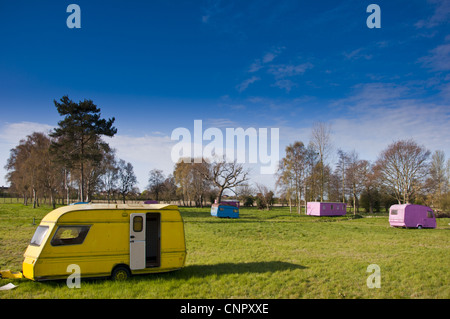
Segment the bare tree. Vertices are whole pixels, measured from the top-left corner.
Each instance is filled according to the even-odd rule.
[[[54,161],[49,151],[51,140],[43,133],[35,132],[21,140],[18,146],[11,150],[11,154],[5,167],[9,172],[6,177],[11,184],[13,189],[22,193],[24,197],[24,204],[27,205],[27,199],[30,194],[33,198],[33,208],[39,205],[39,196],[44,196],[49,195],[51,203],[55,207],[55,196],[62,179],[61,170]]]
[[[339,157],[336,169],[337,174],[341,177],[341,181],[342,189],[341,187],[342,195],[342,203],[345,203],[345,179],[346,173],[345,175],[347,165],[349,161],[349,157],[347,153],[340,149],[338,151],[338,157]]]
[[[359,211],[359,197],[360,193],[364,190],[365,185],[368,171],[370,166],[369,162],[365,160],[360,160],[355,150],[348,155],[348,162],[347,167],[345,171],[346,177],[346,183],[348,194],[351,194],[353,201],[353,213],[356,214],[356,211]]]
[[[365,176],[364,181],[363,194],[361,195],[361,199],[364,196],[365,201],[368,205],[368,211],[372,214],[374,210],[375,205],[378,201],[377,209],[379,209],[379,205],[380,195],[378,191],[378,185],[379,179],[377,173],[374,169],[374,165],[369,163],[364,167],[365,173],[364,171]]]
[[[243,185],[248,179],[249,171],[244,168],[242,164],[237,163],[236,161],[232,162],[228,162],[224,160],[225,161],[220,161],[210,164],[208,173],[203,173],[203,176],[211,181],[218,189],[218,202],[220,202],[224,191],[228,189],[231,190],[235,187]]]
[[[149,183],[147,187],[147,190],[154,195],[156,201],[159,201],[160,194],[163,192],[164,187],[165,177],[162,170],[156,169],[154,169],[149,172]]]
[[[137,183],[137,179],[134,173],[133,167],[131,163],[128,163],[121,159],[120,158],[118,168],[119,166],[118,175],[119,191],[122,197],[123,201],[123,203],[126,203],[126,197],[128,193],[132,191],[134,187]]]
[[[242,202],[245,207],[253,206],[255,194],[256,194],[256,190],[251,186],[247,184],[240,185],[242,186],[237,187],[236,195],[240,202]]]
[[[177,195],[176,194],[177,188],[174,176],[172,174],[168,174],[170,175],[165,179],[164,184],[163,191],[160,197],[161,197],[162,200],[169,202],[173,201],[177,199]]]
[[[428,188],[432,206],[440,207],[443,196],[448,190],[448,178],[446,170],[445,153],[442,151],[438,150],[433,153],[431,160],[429,173],[429,177],[427,183]]]
[[[311,142],[317,152],[319,153],[321,170],[321,182],[320,193],[321,201],[325,200],[324,199],[325,179],[325,162],[332,151],[333,146],[331,136],[331,125],[327,123],[316,122],[313,127],[311,137]]]
[[[191,201],[195,201],[196,206],[203,207],[204,201],[206,200],[212,189],[212,180],[210,174],[210,164],[204,160],[197,160],[192,163],[187,161],[179,161],[175,166],[173,174],[177,185],[179,185],[178,192],[182,197],[183,201],[188,201],[190,206]]]
[[[267,186],[260,184],[256,184],[257,190],[258,192],[256,196],[257,205],[259,209],[263,209],[270,210],[270,209],[273,205],[274,201],[274,195],[273,191],[268,188]]]
[[[286,147],[286,155],[280,162],[278,172],[277,186],[281,186],[288,197],[290,209],[291,211],[291,199],[293,196],[297,207],[297,211],[300,215],[301,209],[301,202],[302,192],[305,188],[305,184],[307,164],[307,150],[302,142],[296,142]]]
[[[376,168],[380,175],[380,183],[385,186],[393,192],[398,203],[408,203],[413,200],[420,188],[428,169],[428,159],[430,155],[430,151],[423,146],[418,145],[414,140],[400,140],[392,143],[380,154],[376,162]]]
[[[321,166],[319,162],[319,157],[318,159],[319,154],[316,150],[312,142],[308,144],[306,155],[306,177],[304,193],[305,193],[305,213],[306,211],[306,207],[307,201],[315,201],[318,196],[316,195],[320,193],[319,189],[318,184],[320,184],[321,179],[321,175],[324,171]]]
[[[107,196],[108,204],[114,195],[114,193],[117,187],[118,181],[118,172],[119,170],[118,163],[115,156],[115,150],[110,151],[112,152],[106,154],[103,161],[101,163],[102,171],[103,173],[100,178],[100,182],[104,191],[106,192]]]

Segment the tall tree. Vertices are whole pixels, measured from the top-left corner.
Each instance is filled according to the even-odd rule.
[[[259,209],[263,209],[270,210],[274,203],[274,195],[273,191],[268,188],[267,186],[259,184],[256,184],[257,190],[256,201]]]
[[[421,187],[428,170],[428,160],[431,152],[423,146],[418,145],[413,139],[408,140],[401,140],[394,142],[381,152],[376,162],[376,169],[380,175],[380,182],[385,186],[393,193],[398,203],[410,203],[414,198]]]
[[[19,142],[18,146],[11,150],[11,154],[5,167],[9,172],[7,177],[13,188],[22,193],[24,197],[24,204],[27,204],[27,199],[30,194],[33,198],[33,207],[38,206],[38,197],[46,193],[50,196],[51,204],[55,205],[54,199],[58,186],[62,179],[61,171],[54,162],[49,152],[50,140],[44,133],[35,132]]]
[[[351,194],[353,201],[353,212],[355,215],[358,210],[359,212],[359,194],[363,191],[366,180],[369,167],[369,162],[365,160],[360,160],[355,150],[348,155],[348,164],[345,173],[347,177],[346,181],[346,185],[348,194]]]
[[[320,191],[320,198],[322,202],[324,200],[325,182],[325,162],[332,150],[333,146],[331,136],[331,125],[326,123],[320,122],[316,122],[312,128],[311,141],[319,155],[320,159],[319,165],[320,165],[321,178]]]
[[[80,200],[84,202],[85,196],[85,168],[87,161],[91,161],[95,165],[99,163],[102,159],[102,150],[109,153],[109,145],[101,140],[101,136],[107,136],[112,137],[117,133],[117,129],[113,127],[114,117],[108,120],[101,118],[100,109],[94,104],[92,100],[86,100],[76,103],[70,100],[68,96],[63,96],[59,101],[53,100],[59,114],[65,118],[58,122],[58,127],[49,135],[55,139],[52,143],[51,150],[52,152],[60,162],[65,164],[67,169],[74,170],[79,170],[80,181],[79,185],[80,189]]]
[[[109,203],[111,199],[114,195],[114,193],[117,187],[118,181],[119,164],[115,156],[115,150],[110,151],[112,152],[106,154],[101,164],[102,176],[101,174],[100,181],[103,189],[106,193],[108,202]]]
[[[341,199],[342,203],[345,203],[345,174],[348,162],[349,162],[349,156],[346,152],[339,148],[338,153],[338,162],[336,166],[336,171],[341,180],[341,190],[342,194]]]
[[[190,202],[190,193],[191,193],[190,189],[191,187],[190,178],[191,163],[186,160],[179,160],[175,165],[173,174],[175,181],[178,186],[177,190],[177,194],[179,195],[183,202],[183,206],[186,206],[186,202]]]
[[[368,162],[368,165],[364,167],[365,169],[365,174],[363,190],[361,196],[361,202],[363,202],[367,212],[373,213],[374,209],[379,210],[381,200],[381,196],[379,192],[379,179],[377,173],[374,169],[374,165]]]
[[[154,195],[156,201],[159,201],[160,194],[163,192],[165,185],[165,177],[162,170],[156,169],[154,169],[149,172],[149,177],[147,189],[152,195]]]
[[[203,206],[203,203],[208,194],[211,194],[212,183],[210,173],[210,164],[203,159],[195,161],[192,163],[188,161],[181,161],[176,164],[174,170],[174,176],[176,183],[180,186],[178,189],[181,196],[182,194],[183,201],[187,200],[190,204],[193,200],[197,206]]]
[[[126,203],[126,196],[132,191],[134,187],[137,183],[137,179],[134,173],[133,165],[132,164],[121,159],[120,158],[118,165],[118,180],[119,192],[122,197],[123,203]]]
[[[431,160],[429,173],[429,177],[427,181],[427,185],[429,189],[431,200],[432,205],[440,208],[442,199],[444,194],[448,191],[448,184],[449,182],[446,170],[445,152],[438,150],[433,153]]]
[[[231,190],[236,187],[244,185],[248,180],[249,171],[241,164],[236,161],[228,162],[224,160],[222,161],[214,162],[209,165],[209,170],[205,171],[202,171],[203,177],[211,181],[218,189],[218,194],[217,199],[219,203],[225,190]]]
[[[319,186],[321,180],[322,168],[319,161],[319,154],[316,150],[312,142],[308,144],[306,155],[306,172],[305,203],[305,207],[307,201],[315,201],[320,191],[317,189],[321,188]]]
[[[163,191],[161,195],[162,200],[169,202],[173,201],[177,199],[177,195],[176,194],[177,188],[174,176],[170,173],[167,178],[164,180],[164,184]]]
[[[237,187],[236,195],[239,200],[245,207],[252,207],[255,199],[256,190],[251,186],[247,184],[243,184],[242,186]]]
[[[28,199],[30,196],[31,181],[27,172],[26,161],[30,153],[29,146],[23,138],[16,147],[10,150],[10,156],[7,161],[5,168],[8,172],[6,176],[7,181],[11,184],[11,190],[19,193],[23,195],[24,202],[23,200],[24,205],[28,205]]]
[[[286,156],[281,160],[279,165],[277,185],[284,187],[289,196],[289,202],[292,195],[295,194],[294,198],[297,205],[297,211],[300,215],[301,209],[301,204],[302,192],[305,187],[305,175],[307,164],[307,150],[302,142],[298,141],[286,147]]]

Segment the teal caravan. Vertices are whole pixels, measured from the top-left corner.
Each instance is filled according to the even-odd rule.
[[[239,218],[239,202],[237,201],[223,201],[221,202],[212,204],[211,209],[211,215],[215,217],[224,218]]]

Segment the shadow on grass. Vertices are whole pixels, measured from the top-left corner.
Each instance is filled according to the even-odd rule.
[[[178,271],[173,273],[177,278],[190,278],[194,277],[199,278],[205,277],[213,275],[219,275],[217,276],[232,274],[261,273],[283,271],[301,269],[306,269],[307,267],[301,265],[278,261],[266,261],[264,262],[234,263],[222,263],[210,265],[189,265]]]
[[[188,279],[195,278],[202,278],[215,275],[218,276],[233,274],[253,274],[291,270],[302,269],[306,269],[307,267],[301,265],[278,261],[267,261],[263,262],[235,263],[222,263],[210,265],[190,265],[178,270],[174,271],[150,274],[134,275],[131,279],[131,281],[152,280],[164,278]],[[58,279],[60,280],[55,280],[39,282],[43,287],[52,288],[67,288],[67,280]],[[107,277],[103,277],[99,278],[82,278],[80,283],[101,284],[110,281]]]

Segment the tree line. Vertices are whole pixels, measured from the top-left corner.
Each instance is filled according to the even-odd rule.
[[[313,126],[310,143],[306,147],[300,140],[286,146],[286,156],[281,160],[277,175],[277,186],[281,192],[281,198],[300,213],[302,205],[306,206],[307,201],[324,201],[348,203],[353,207],[353,211],[358,212],[362,207],[368,212],[380,211],[381,207],[387,210],[393,204],[415,203],[431,206],[439,212],[448,212],[450,208],[450,159],[446,161],[444,152],[438,149],[433,153],[413,140],[409,139],[395,141],[382,150],[374,162],[359,158],[357,151],[337,149],[337,160],[333,168],[326,160],[332,154],[331,131],[330,125],[325,123],[317,123]]]
[[[64,95],[59,101],[54,100],[55,107],[63,118],[55,129],[47,135],[37,131],[23,139],[11,151],[5,167],[8,172],[6,177],[11,186],[11,191],[21,195],[26,206],[31,199],[33,207],[39,206],[39,199],[48,198],[55,208],[56,202],[67,203],[74,198],[82,202],[88,202],[95,198],[102,197],[108,201],[153,199],[157,201],[173,201],[178,200],[184,204],[194,202],[198,206],[203,206],[207,201],[220,200],[226,190],[234,188],[248,181],[248,171],[239,163],[211,163],[205,159],[196,164],[186,160],[176,163],[173,174],[165,177],[161,170],[156,169],[150,170],[148,187],[141,194],[136,186],[137,181],[132,164],[116,157],[116,152],[101,138],[114,136],[118,130],[113,126],[115,119],[102,119],[99,108],[90,99],[76,103]]]
[[[73,198],[81,202],[101,199],[111,202],[134,200],[176,201],[183,205],[194,205],[200,207],[221,199],[227,193],[240,200],[242,205],[269,209],[277,202],[301,213],[309,201],[326,201],[349,203],[355,213],[362,208],[369,212],[379,211],[395,203],[416,203],[429,205],[440,211],[450,211],[450,160],[446,160],[444,152],[438,150],[433,153],[413,140],[399,140],[388,145],[374,162],[359,158],[357,151],[339,149],[334,152],[330,124],[317,123],[313,126],[309,145],[298,140],[287,146],[276,175],[275,190],[260,184],[252,185],[249,179],[249,172],[242,164],[208,159],[183,159],[174,165],[173,172],[167,176],[160,169],[154,169],[149,172],[147,188],[142,192],[136,187],[137,181],[132,164],[117,157],[116,153],[102,137],[113,137],[118,130],[113,126],[115,119],[103,119],[99,109],[90,99],[75,103],[65,95],[58,101],[54,101],[57,111],[63,118],[55,129],[48,134],[36,132],[28,136],[12,149],[6,165],[11,191],[21,195],[26,206],[31,199],[33,207],[39,206],[39,199],[48,198],[52,204],[67,203]],[[334,164],[330,160],[335,153],[337,159]]]

